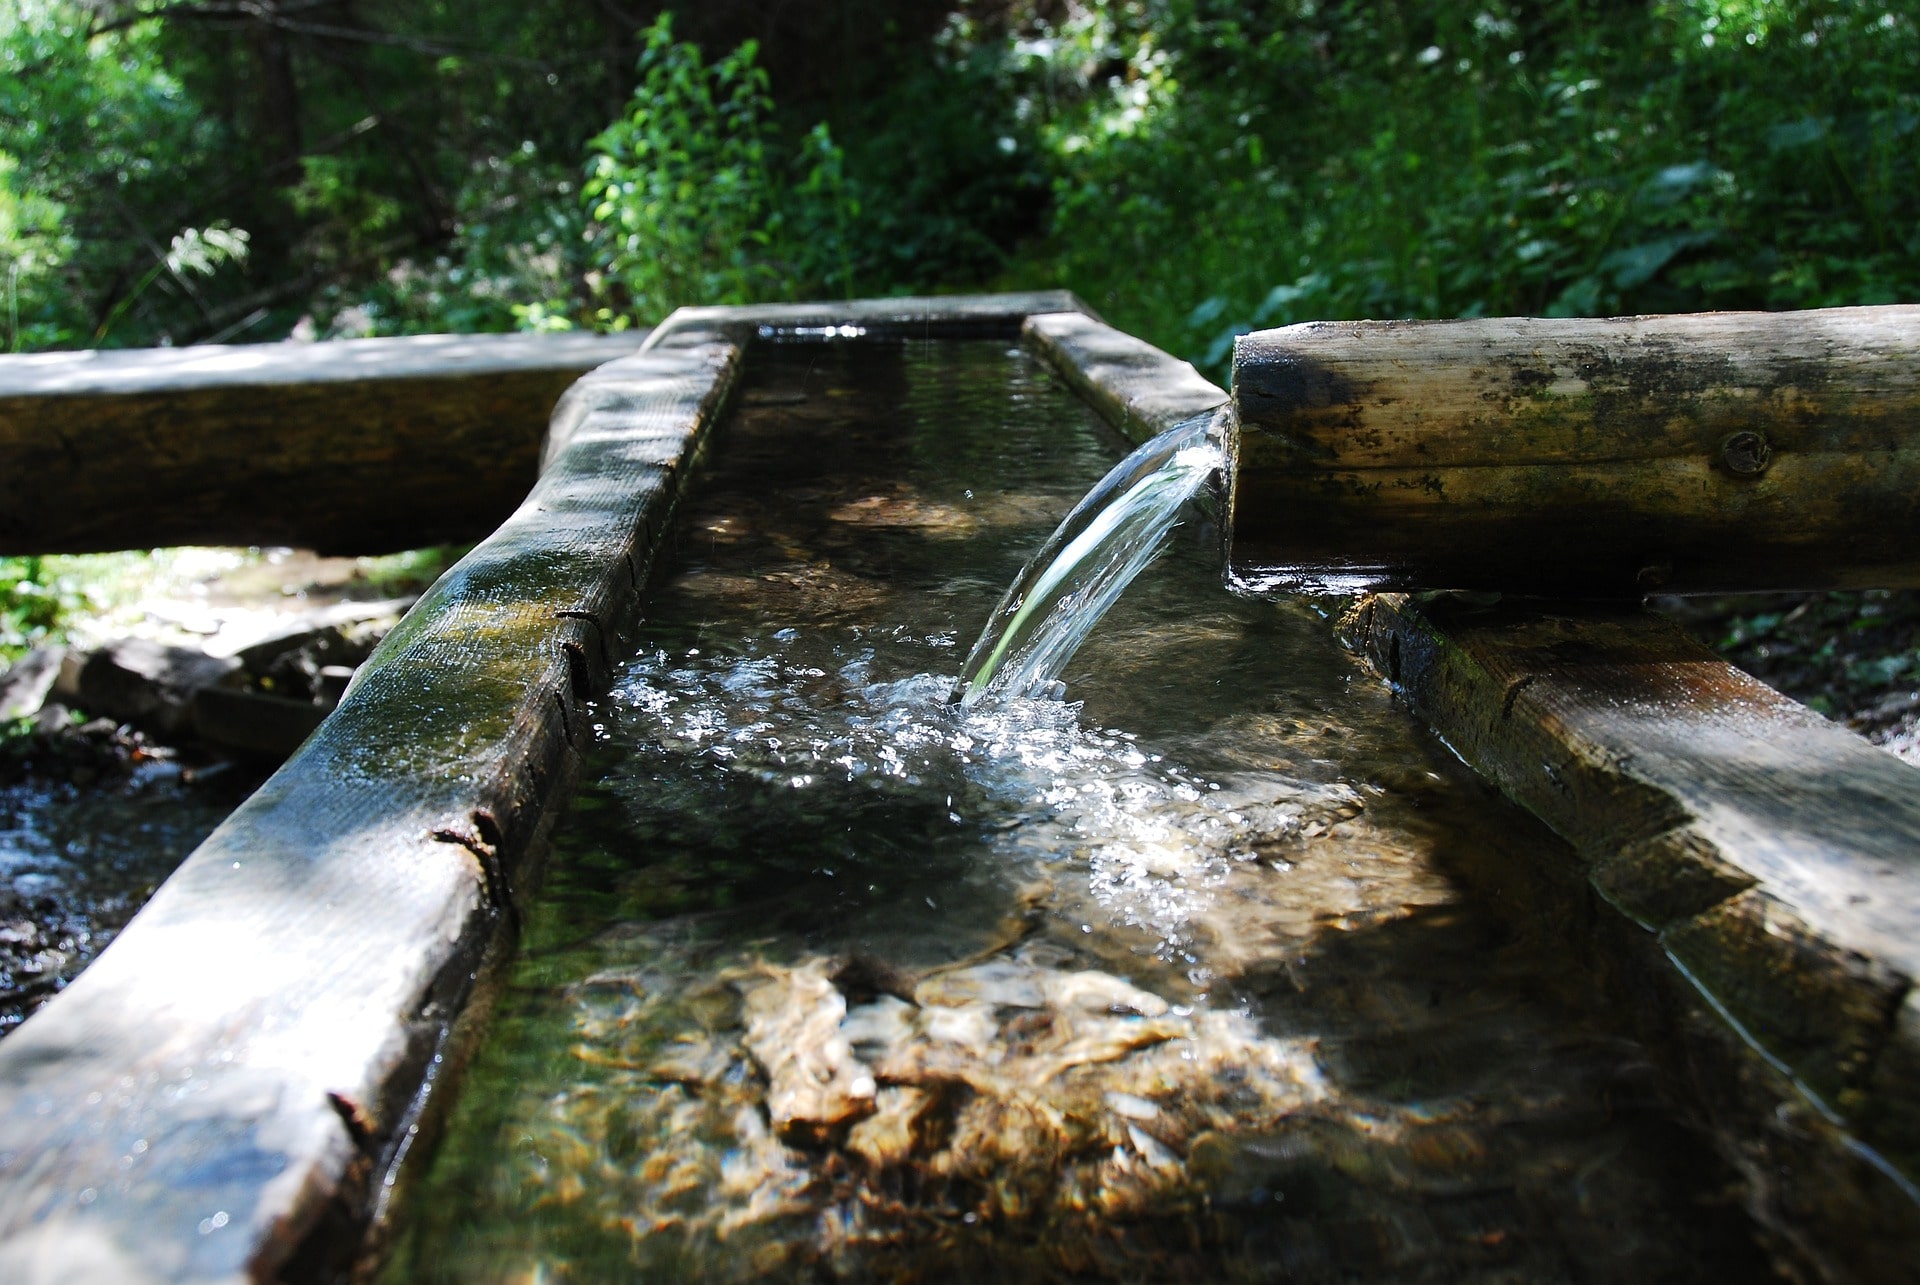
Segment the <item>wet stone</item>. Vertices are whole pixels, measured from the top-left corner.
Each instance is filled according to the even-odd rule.
[[[773,1125],[783,1138],[823,1140],[837,1127],[872,1112],[877,1085],[870,1070],[854,1057],[849,1042],[839,1029],[847,1011],[844,998],[827,979],[828,961],[819,960],[801,968],[781,971],[744,992],[745,1044],[761,1066],[769,1082],[766,1107]]]
[[[211,656],[200,650],[129,638],[102,648],[86,658],[80,671],[75,701],[81,708],[118,720],[146,725],[168,735],[189,725],[194,694],[201,689],[236,682],[243,666],[231,658]]]
[[[64,647],[37,648],[0,672],[0,724],[19,719],[31,718],[38,713],[52,692],[66,654]]]

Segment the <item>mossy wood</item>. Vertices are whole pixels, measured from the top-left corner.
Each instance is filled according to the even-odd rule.
[[[1645,948],[1672,961],[1689,984],[1778,1072],[1783,1104],[1768,1103],[1738,1128],[1763,1168],[1767,1151],[1794,1158],[1795,1171],[1766,1179],[1782,1200],[1827,1209],[1828,1253],[1853,1258],[1852,1276],[1880,1280],[1868,1245],[1847,1246],[1833,1229],[1847,1224],[1905,1255],[1920,1244],[1920,968],[1920,771],[1731,667],[1668,622],[1632,607],[1546,607],[1441,594],[1366,598],[1342,626],[1348,637],[1465,761],[1575,844],[1596,892],[1640,927]],[[1735,1083],[1707,1084],[1710,1103],[1748,1098],[1763,1067],[1750,1064]]]
[[[686,310],[655,332],[642,352],[601,367],[575,385],[555,411],[542,476],[507,522],[443,577],[367,663],[337,709],[277,774],[188,858],[121,935],[75,983],[0,1044],[0,1280],[12,1282],[319,1280],[341,1270],[439,1100],[431,1093],[466,1047],[456,1021],[496,966],[537,876],[546,830],[569,793],[585,722],[579,702],[604,685],[639,619],[638,604],[682,482],[738,371],[744,345],[762,333],[848,320],[888,333],[1015,334],[1025,314],[1074,308],[1072,296],[1052,294],[760,309]]]
[[[1252,586],[1486,589],[1598,596],[1715,590],[1920,586],[1920,306],[1581,320],[1526,319],[1313,323],[1243,336],[1235,348],[1233,389],[1240,430],[1232,482],[1232,571]]]
[[[479,539],[511,514],[536,479],[540,438],[557,398],[587,370],[639,349],[643,334],[426,336],[334,342],[0,356],[0,554],[78,553],[182,544],[301,546],[342,553],[382,552]]]
[[[1191,417],[1227,403],[1227,394],[1202,376],[1190,365],[1139,339],[1107,325],[1084,312],[1041,313],[1028,318],[1021,333],[1031,347],[1088,404],[1129,441],[1138,444]]]

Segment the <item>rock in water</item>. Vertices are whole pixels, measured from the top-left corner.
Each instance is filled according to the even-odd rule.
[[[768,1115],[783,1140],[824,1142],[841,1127],[874,1112],[877,1088],[873,1073],[855,1056],[840,1026],[847,1013],[845,999],[829,979],[828,961],[815,959],[792,969],[774,969],[769,979],[745,992],[746,1046],[768,1076]]]

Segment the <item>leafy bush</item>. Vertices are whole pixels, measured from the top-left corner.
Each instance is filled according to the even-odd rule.
[[[12,660],[44,641],[57,638],[60,627],[67,614],[83,604],[76,586],[48,574],[43,559],[36,558],[0,557],[0,661]]]
[[[1380,0],[807,0],[738,0],[631,27],[614,5],[363,0],[343,27],[283,23],[277,6],[243,6],[208,22],[201,6],[16,0],[0,9],[0,344],[7,348],[275,337],[296,324],[317,335],[604,325],[658,317],[675,304],[989,286],[1071,286],[1117,322],[1222,372],[1234,332],[1312,318],[1797,307],[1913,299],[1920,290],[1920,36],[1911,7],[1869,0]],[[201,276],[166,263],[176,235],[246,229],[249,253]],[[639,52],[639,84],[615,123],[625,66]],[[699,32],[717,59],[673,33]]]
[[[593,139],[585,195],[590,207],[590,230],[611,278],[623,288],[633,313],[651,322],[684,303],[739,304],[792,293],[852,293],[850,226],[859,209],[846,178],[843,155],[824,124],[813,126],[794,148],[781,146],[766,74],[755,62],[758,46],[749,40],[709,66],[697,45],[673,40],[671,11],[650,27],[629,112]]]
[[[1827,0],[1663,0],[1641,9],[1584,0],[1482,4],[1476,12],[1428,0],[1369,6],[1102,0],[1073,7],[1063,24],[1034,19],[1018,38],[1029,52],[1028,95],[1055,168],[1053,226],[1010,279],[1065,281],[1118,320],[1222,373],[1234,333],[1298,320],[1368,316],[1574,315],[1886,302],[1920,295],[1920,230],[1899,212],[1920,206],[1920,39],[1910,14]]]

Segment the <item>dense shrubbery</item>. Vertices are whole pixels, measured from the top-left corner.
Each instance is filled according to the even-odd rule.
[[[648,323],[678,303],[1005,285],[1070,285],[1114,319],[1218,370],[1236,329],[1317,317],[1796,307],[1915,298],[1920,291],[1920,33],[1907,9],[1845,0],[1491,0],[1484,4],[1223,0],[845,0],[682,7],[675,27],[653,19],[661,5],[452,4],[445,0],[284,0],[241,7],[186,0],[143,20],[130,5],[17,0],[0,24],[0,226],[7,348],[275,337],[304,316],[317,334]]]
[[[1318,318],[1803,307],[1920,299],[1920,39],[1910,12],[1831,0],[1659,0],[1655,4],[1267,5],[1174,1],[1092,8],[1037,40],[1051,75],[1078,66],[1083,89],[1044,125],[1056,169],[1052,230],[1023,272],[1065,280],[1118,320],[1219,370],[1234,330]]]

